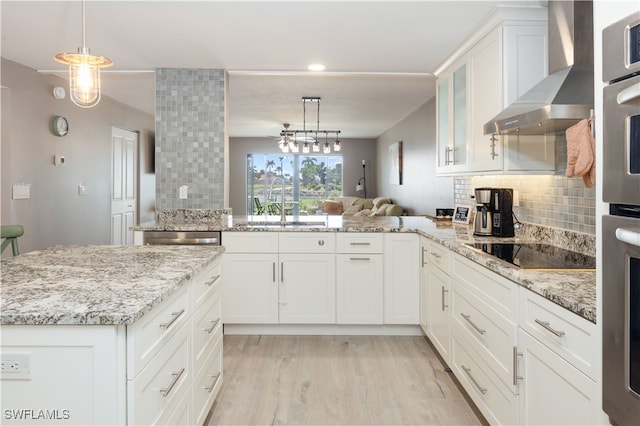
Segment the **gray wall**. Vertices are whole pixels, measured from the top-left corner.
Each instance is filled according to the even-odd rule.
[[[140,164],[149,163],[147,146],[154,129],[154,117],[104,97],[95,108],[85,109],[73,105],[69,98],[57,101],[51,93],[54,86],[68,87],[66,81],[58,76],[46,75],[3,58],[1,67],[2,97],[1,124],[1,224],[23,224],[26,233],[19,241],[21,253],[60,244],[110,244],[111,129],[112,125],[140,132]],[[153,219],[153,201],[155,197],[155,181],[149,168],[142,166],[140,170],[139,207],[142,221]],[[69,120],[70,130],[65,137],[55,137],[49,129],[53,115],[63,115]],[[11,200],[12,184],[31,183],[31,199]],[[54,154],[66,155],[67,165],[57,167],[53,165]],[[78,196],[77,189],[79,183],[83,183],[87,191],[87,196]]]
[[[157,172],[156,203],[158,209],[197,208],[213,209],[227,207],[225,196],[226,154],[227,136],[225,120],[227,83],[226,71],[218,69],[158,69],[156,73],[156,168]],[[188,185],[188,199],[179,199],[178,189],[182,185]]]
[[[380,195],[389,196],[395,204],[402,205],[409,213],[414,215],[425,214],[435,215],[435,208],[454,207],[453,177],[436,177],[436,144],[435,97],[429,100],[406,118],[389,129],[377,139],[377,150],[378,168],[377,183]],[[389,183],[389,175],[391,160],[389,153],[389,146],[399,141],[403,141],[403,185],[394,185]]]
[[[233,210],[234,215],[246,215],[246,156],[250,153],[277,154],[281,152],[273,138],[231,138],[229,144],[230,178],[229,177],[230,206]],[[362,192],[356,192],[356,185],[362,174],[362,160],[366,161],[367,189],[367,197],[373,197],[377,195],[376,178],[376,142],[372,139],[347,139],[341,138],[343,161],[343,167],[344,195],[357,196],[363,196]]]

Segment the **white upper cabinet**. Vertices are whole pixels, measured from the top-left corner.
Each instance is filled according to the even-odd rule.
[[[500,8],[475,35],[456,51],[447,62],[446,68],[438,74],[437,89],[437,107],[438,147],[437,173],[442,174],[455,174],[492,173],[509,171],[554,170],[553,139],[540,136],[533,142],[516,136],[484,135],[484,124],[541,80],[547,75],[547,28],[545,8],[522,8],[513,10]]]
[[[451,173],[467,171],[467,125],[468,115],[467,86],[468,80],[467,65],[464,60],[460,60],[452,67],[451,71],[445,74],[438,80],[437,93],[438,150],[437,173]]]

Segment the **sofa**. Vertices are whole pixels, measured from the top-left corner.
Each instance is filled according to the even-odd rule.
[[[319,208],[322,212],[331,215],[356,216],[400,216],[404,214],[404,207],[392,203],[390,199],[386,197],[366,198],[343,196],[335,200],[326,200],[320,203]]]

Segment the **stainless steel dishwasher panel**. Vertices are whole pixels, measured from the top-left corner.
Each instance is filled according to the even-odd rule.
[[[219,246],[221,242],[221,231],[145,231],[143,234],[143,245],[212,245]]]

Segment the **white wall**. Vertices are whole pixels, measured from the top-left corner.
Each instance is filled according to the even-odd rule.
[[[435,208],[454,208],[453,177],[436,177],[436,146],[435,97],[429,100],[406,118],[389,129],[377,139],[377,151],[378,167],[377,184],[380,194],[390,197],[394,203],[401,205],[411,214],[426,214],[435,215]],[[389,146],[398,141],[403,141],[403,185],[393,185],[389,183],[389,174],[391,159],[389,155]]]
[[[2,96],[1,125],[1,173],[0,192],[2,224],[22,224],[25,230],[25,235],[18,240],[21,253],[60,244],[110,244],[110,234],[111,125],[140,132],[141,185],[139,190],[141,220],[154,219],[155,180],[149,166],[148,154],[155,123],[154,116],[132,109],[105,96],[95,108],[86,109],[75,106],[69,99],[57,100],[52,95],[53,86],[67,87],[66,81],[58,76],[46,75],[3,58],[1,70]],[[49,128],[53,115],[64,115],[69,121],[69,133],[64,137],[54,137]],[[31,199],[11,200],[11,186],[18,183],[31,184]],[[54,154],[66,155],[67,165],[57,167],[53,165]],[[77,188],[79,183],[85,184],[87,196],[78,196]]]

